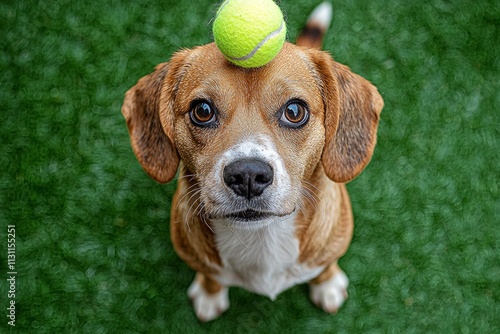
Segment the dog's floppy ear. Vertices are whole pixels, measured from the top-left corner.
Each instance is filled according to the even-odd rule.
[[[173,94],[172,88],[167,86],[172,84],[169,78],[173,76],[171,63],[162,63],[157,66],[154,72],[140,79],[135,86],[126,92],[122,109],[122,113],[126,120],[133,150],[138,160],[144,169],[152,178],[161,183],[169,182],[175,175],[179,164],[179,159],[174,140],[174,127]]]
[[[329,178],[336,182],[348,182],[357,176],[369,162],[373,153],[376,141],[376,135],[379,118],[384,103],[376,87],[365,79],[351,72],[347,66],[337,63],[326,53],[317,51],[314,56],[316,65],[321,76],[323,96],[325,108],[325,120],[326,136],[325,145],[322,156],[322,161],[324,169]]]

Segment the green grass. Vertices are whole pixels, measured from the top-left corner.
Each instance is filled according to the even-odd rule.
[[[120,109],[125,90],[178,49],[211,42],[210,23],[215,4],[171,1],[16,1],[0,2],[0,194],[1,294],[0,331],[7,329],[7,224],[16,224],[17,244],[16,330],[20,333],[413,333],[500,333],[500,32],[500,1],[334,1],[334,23],[324,46],[339,60],[377,85],[385,100],[376,152],[366,171],[349,185],[356,221],[353,243],[341,264],[351,278],[350,297],[337,316],[327,315],[309,303],[306,286],[297,286],[279,296],[275,302],[239,289],[230,289],[231,309],[220,319],[204,325],[197,322],[185,292],[194,274],[174,253],[169,239],[168,222],[173,183],[162,187],[147,177],[133,155]],[[283,0],[291,40],[296,35],[315,2]]]

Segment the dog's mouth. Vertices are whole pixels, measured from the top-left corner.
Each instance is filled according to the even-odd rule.
[[[232,213],[230,214],[225,216],[225,218],[234,219],[232,220],[248,222],[255,221],[264,220],[269,218],[273,216],[271,214],[250,209],[246,209],[248,210]]]
[[[216,217],[211,217],[209,218],[221,219],[219,218],[225,219],[229,219],[236,222],[253,222],[266,220],[272,218],[276,218],[288,216],[292,213],[283,214],[259,211],[251,209],[247,209],[247,210],[235,212]]]

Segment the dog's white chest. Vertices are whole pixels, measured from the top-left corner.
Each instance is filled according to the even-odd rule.
[[[295,235],[294,221],[295,215],[285,218],[279,218],[267,226],[258,229],[244,230],[230,228],[225,222],[220,221],[215,224],[216,243],[223,266],[216,277],[219,282],[226,286],[238,286],[253,292],[267,296],[273,299],[281,292],[297,284],[305,282],[320,274],[323,268],[310,268],[298,262],[299,254],[299,242]]]

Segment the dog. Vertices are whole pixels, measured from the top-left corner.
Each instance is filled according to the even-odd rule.
[[[125,95],[122,112],[126,120],[134,153],[144,169],[152,178],[161,183],[169,182],[177,175],[177,188],[172,202],[170,226],[172,243],[177,253],[197,274],[188,291],[197,316],[202,321],[211,321],[229,308],[228,287],[237,286],[274,299],[279,293],[297,284],[309,282],[311,300],[326,312],[335,313],[347,298],[348,278],[338,265],[338,261],[348,248],[353,234],[353,218],[350,201],[345,183],[356,177],[368,163],[373,153],[383,100],[376,87],[319,49],[332,16],[331,6],[322,4],[311,15],[295,44],[287,43],[273,61],[260,68],[244,69],[229,63],[213,43],[176,52],[170,61],[157,66],[154,72],[140,79]]]

